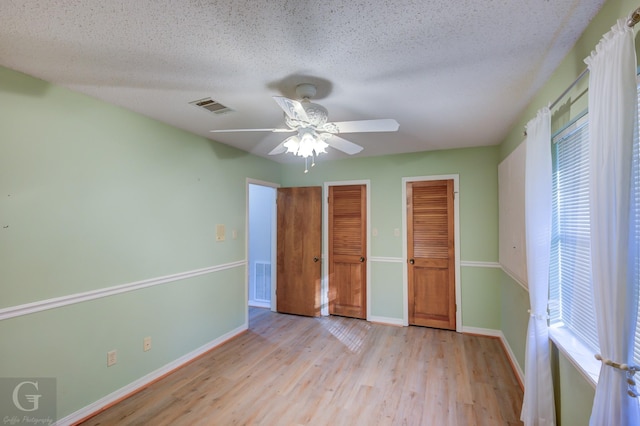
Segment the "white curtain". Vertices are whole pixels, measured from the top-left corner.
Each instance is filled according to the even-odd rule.
[[[590,71],[589,87],[591,248],[592,274],[597,327],[601,355],[603,359],[590,421],[590,425],[640,425],[639,401],[627,395],[626,372],[607,364],[607,360],[622,364],[633,364],[633,337],[635,329],[636,306],[630,269],[634,259],[630,259],[630,197],[633,137],[637,118],[636,71],[636,60],[633,30],[621,19],[603,38],[589,58],[585,59]]]
[[[521,419],[526,426],[555,425],[555,414],[553,388],[551,373],[547,307],[548,303],[550,250],[552,203],[552,178],[550,112],[546,107],[538,111],[536,117],[527,124],[525,172],[525,205],[526,251],[530,305],[530,317],[528,325],[525,360],[525,388]]]

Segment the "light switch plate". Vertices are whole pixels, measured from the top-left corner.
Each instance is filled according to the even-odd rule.
[[[219,224],[217,225],[216,226],[216,241],[220,242],[225,240],[225,225],[223,224]]]
[[[113,365],[117,363],[117,352],[116,350],[112,350],[112,351],[107,352],[107,367],[113,366]]]

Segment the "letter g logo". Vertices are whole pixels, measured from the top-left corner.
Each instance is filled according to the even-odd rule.
[[[24,381],[15,386],[12,396],[14,405],[20,410],[27,412],[38,410],[39,406],[39,400],[42,395],[38,394],[24,395],[27,401],[32,403],[32,408],[24,408],[20,402],[19,397],[19,393],[21,389],[24,385],[33,385],[36,391],[38,390],[38,382]]]

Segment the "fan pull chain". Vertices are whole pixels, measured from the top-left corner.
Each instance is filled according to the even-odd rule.
[[[308,159],[309,158],[305,157],[305,170],[304,172],[305,174],[308,173]]]

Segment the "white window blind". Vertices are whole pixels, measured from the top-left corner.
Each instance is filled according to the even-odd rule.
[[[595,322],[591,279],[589,207],[589,175],[588,116],[584,116],[572,124],[553,138],[553,219],[550,273],[550,286],[551,298],[554,302],[551,306],[551,324],[561,323],[568,328],[594,352],[598,352],[598,341]]]
[[[589,207],[589,154],[588,115],[584,114],[552,138],[553,154],[553,218],[550,275],[550,325],[562,325],[568,328],[578,339],[595,353],[599,352],[598,340],[595,319],[591,278]],[[635,133],[632,184],[632,233],[637,249],[640,242],[640,151],[638,139],[638,131]],[[635,299],[640,313],[640,251],[636,250],[633,275],[635,284]],[[635,338],[634,353],[634,360],[636,364],[640,363],[640,317],[638,315]],[[638,100],[640,105],[640,85],[638,91]]]

